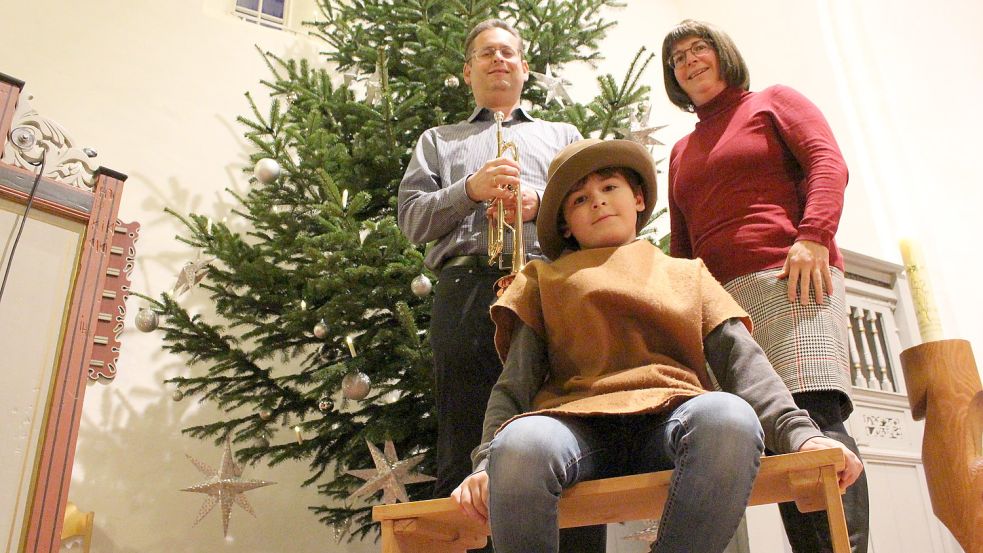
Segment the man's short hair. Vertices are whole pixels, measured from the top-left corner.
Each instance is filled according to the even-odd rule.
[[[708,23],[687,18],[671,29],[664,39],[662,47],[662,57],[665,89],[671,102],[685,111],[691,112],[695,111],[695,105],[676,80],[674,70],[668,66],[672,48],[680,40],[691,37],[699,37],[708,43],[716,51],[721,77],[729,87],[738,87],[749,91],[750,79],[748,67],[732,39],[724,31]]]
[[[472,53],[471,49],[474,41],[480,33],[493,28],[499,28],[507,31],[518,39],[520,58],[524,49],[523,39],[515,28],[508,23],[500,19],[486,19],[479,23],[470,31],[465,40],[464,47],[465,62],[471,61]]]

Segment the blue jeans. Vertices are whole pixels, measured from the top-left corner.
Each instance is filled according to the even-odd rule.
[[[680,552],[721,553],[736,530],[745,509],[764,448],[763,433],[755,413],[745,401],[729,393],[710,392],[689,400],[666,415],[598,416],[589,418],[538,416],[523,417],[507,425],[492,442],[489,454],[490,522],[496,553],[554,553],[558,552],[557,507],[561,492],[581,481],[670,469],[675,469],[660,524],[659,536],[651,551],[659,553]]]

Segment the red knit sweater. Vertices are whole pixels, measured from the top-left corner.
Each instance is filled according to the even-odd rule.
[[[797,240],[809,240],[825,245],[830,251],[830,264],[843,270],[843,260],[834,240],[843,205],[844,191],[848,178],[847,168],[831,130],[818,108],[794,89],[775,85],[756,93],[730,88],[696,109],[699,120],[693,132],[676,143],[670,155],[669,173],[670,247],[672,256],[691,258],[700,257],[717,280],[725,283],[741,275],[783,266],[790,246]]]

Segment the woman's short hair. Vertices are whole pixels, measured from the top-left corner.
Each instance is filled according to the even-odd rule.
[[[749,70],[739,51],[731,38],[723,31],[711,24],[686,18],[670,30],[664,39],[662,47],[662,57],[665,89],[671,102],[685,111],[691,112],[695,111],[695,105],[676,80],[674,70],[668,65],[672,50],[676,43],[685,38],[698,37],[708,42],[717,54],[721,76],[728,86],[749,90],[750,80]]]

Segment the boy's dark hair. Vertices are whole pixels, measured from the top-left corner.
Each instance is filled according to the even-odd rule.
[[[695,107],[692,101],[676,81],[674,70],[668,66],[672,48],[678,41],[690,37],[699,37],[706,41],[715,51],[718,58],[721,77],[729,87],[738,87],[749,91],[750,79],[749,70],[734,42],[726,33],[709,23],[690,19],[686,19],[671,29],[664,39],[662,47],[662,57],[665,89],[671,102],[685,111],[694,112]]]
[[[589,177],[593,175],[597,175],[602,178],[606,178],[617,175],[622,177],[630,186],[634,194],[644,194],[642,187],[642,178],[640,174],[633,169],[626,167],[604,167],[583,176],[572,185],[563,199],[564,204],[566,200],[566,197],[584,185]],[[563,231],[567,226],[563,212],[562,204],[557,216],[557,225],[562,235]],[[574,250],[579,250],[579,244],[573,235],[569,237],[563,237],[569,249]],[[638,216],[639,218],[643,215],[639,212]]]

